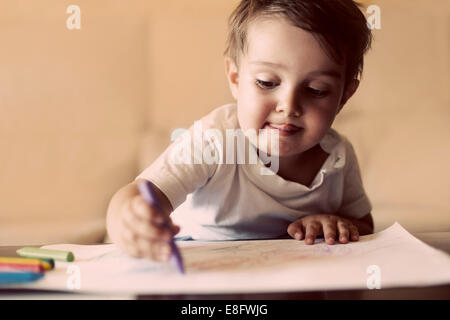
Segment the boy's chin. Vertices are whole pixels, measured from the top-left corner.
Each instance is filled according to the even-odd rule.
[[[259,155],[263,154],[267,155],[269,157],[276,157],[280,158],[294,156],[299,153],[297,152],[296,152],[285,150],[276,149],[272,150],[271,148],[259,147],[258,149],[257,147]]]

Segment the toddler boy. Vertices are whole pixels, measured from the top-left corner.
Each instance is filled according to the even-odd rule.
[[[370,47],[372,37],[364,16],[352,0],[242,0],[230,17],[230,29],[225,60],[226,73],[231,92],[237,102],[216,109],[199,121],[168,147],[164,153],[133,182],[119,190],[112,199],[108,209],[107,226],[110,237],[122,250],[133,256],[165,261],[171,254],[168,242],[174,233],[202,240],[223,240],[276,238],[289,236],[312,245],[319,235],[329,244],[357,241],[360,235],[373,233],[373,225],[370,202],[364,190],[356,155],[349,141],[331,128],[335,118],[358,87],[365,54]],[[139,194],[137,184],[143,180],[151,181],[161,205],[159,209],[147,205]],[[168,221],[172,231],[163,225]]]

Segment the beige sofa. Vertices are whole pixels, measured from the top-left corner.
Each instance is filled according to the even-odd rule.
[[[105,236],[105,217],[108,201],[116,190],[130,181],[168,145],[172,130],[188,126],[215,107],[232,101],[224,76],[222,56],[226,34],[226,18],[237,1],[131,1],[126,4],[113,0],[103,7],[90,1],[78,1],[82,15],[81,30],[66,29],[66,7],[59,1],[40,1],[25,8],[12,0],[0,4],[0,116],[0,245],[40,244],[61,242],[84,243],[102,242]],[[433,1],[433,6],[426,0],[366,1],[382,8],[382,29],[375,31],[374,49],[367,58],[364,78],[360,89],[336,121],[335,126],[353,142],[360,160],[365,185],[374,207],[373,213],[377,232],[397,221],[412,232],[450,231],[450,172],[446,167],[450,161],[450,33],[450,2],[443,0]]]

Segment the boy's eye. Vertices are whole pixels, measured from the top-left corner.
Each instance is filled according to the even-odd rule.
[[[324,90],[315,89],[311,87],[309,87],[305,89],[311,94],[316,97],[325,97],[328,93],[328,91]]]
[[[274,82],[264,81],[260,80],[256,80],[256,84],[261,88],[265,90],[273,89],[274,88],[278,86],[278,84]]]

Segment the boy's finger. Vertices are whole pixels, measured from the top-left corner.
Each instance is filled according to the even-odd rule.
[[[141,254],[140,256],[143,258],[147,258],[152,259],[152,254],[151,256],[152,248],[152,240],[146,239],[147,238],[138,237],[136,240],[136,246],[140,252]]]
[[[170,220],[171,219],[163,217],[163,214],[157,211],[151,214],[151,218],[149,222],[149,220],[144,220],[140,219],[135,215],[135,218],[139,219],[139,221],[145,225],[149,225],[151,229],[159,230],[163,230],[167,229],[167,223],[165,222],[168,222],[169,228],[173,229],[173,225]],[[151,209],[151,211],[153,210],[155,209]]]
[[[148,239],[149,240],[155,240],[155,239],[167,241],[171,239],[172,235],[171,231],[165,227],[160,225],[156,226],[152,224],[147,223],[143,220],[138,219],[131,213],[127,211],[122,217],[125,226],[136,234],[136,236]]]
[[[142,254],[138,247],[137,248],[136,244],[128,245],[127,244],[126,250],[125,252],[129,255],[136,258],[141,258],[142,256]]]
[[[121,249],[129,255],[136,258],[147,258],[156,261],[167,261],[170,256],[171,251],[170,246],[167,241],[161,240],[150,240],[146,238],[140,237],[135,234],[131,231],[124,230],[122,234],[122,238]]]
[[[130,202],[130,211],[139,219],[148,224],[152,224],[156,227],[160,227],[168,219],[158,209],[151,206],[142,198],[143,197],[139,195],[135,197]]]
[[[180,228],[172,222],[174,221],[169,217],[167,218],[168,224],[169,226],[174,233],[178,233],[179,232],[174,232],[178,229]]]
[[[336,226],[335,224],[330,222],[331,221],[324,221],[322,225],[324,237],[326,242],[327,243],[331,245],[335,243],[336,235]]]
[[[140,195],[137,195],[131,200],[129,204],[130,208],[129,208],[132,213],[138,218],[147,222],[148,224],[151,221],[153,212],[152,211],[150,207]]]
[[[352,224],[352,226],[351,224],[349,228],[350,230],[350,237],[351,241],[358,241],[359,239],[359,234],[358,230],[356,226]]]
[[[342,221],[338,221],[337,225],[339,234],[339,242],[342,243],[347,243],[349,238],[349,231],[348,227],[346,223]]]
[[[293,222],[288,226],[287,231],[287,233],[293,238],[297,240],[302,240],[304,236],[304,233],[302,229],[302,224],[300,220],[298,220]]]
[[[306,224],[306,226],[305,243],[310,245],[314,244],[314,242],[316,238],[320,231],[319,223],[313,222]]]
[[[129,246],[129,254],[134,257],[141,258],[147,258],[152,260],[159,261],[157,258],[156,253],[155,255],[156,249],[154,243],[155,241],[140,237],[136,237],[134,244]],[[134,250],[135,254],[132,253]]]
[[[136,246],[134,245],[127,245],[127,246],[123,251],[130,256],[136,258],[141,258],[142,256],[140,252]]]
[[[120,236],[121,241],[117,242],[118,247],[124,252],[129,255],[133,257],[140,257],[140,253],[136,243],[136,238],[133,232],[125,227]]]
[[[126,211],[128,212],[124,212],[122,216],[122,220],[125,226],[129,229],[133,231],[134,233],[145,234],[150,231],[148,230],[151,226],[147,223],[145,223],[145,220],[138,219],[131,211]]]
[[[177,225],[174,225],[174,223],[172,228],[174,229],[172,229],[174,234],[175,235],[179,233],[181,228]]]
[[[120,235],[121,235],[122,242],[126,244],[126,245],[130,245],[135,244],[136,238],[136,233],[126,225],[125,225]]]
[[[164,218],[161,215],[161,219],[157,219],[156,221],[152,221],[151,225],[155,228],[159,230],[163,230],[167,231],[170,236],[170,237],[165,240],[169,240],[172,236],[176,234],[180,231],[180,227],[174,224],[170,217]]]
[[[149,242],[148,245],[146,253],[146,257],[147,257],[155,261],[163,262],[168,261],[170,257],[171,251],[170,245],[165,241],[161,241],[155,240]]]

